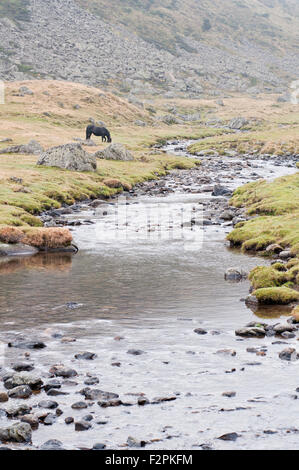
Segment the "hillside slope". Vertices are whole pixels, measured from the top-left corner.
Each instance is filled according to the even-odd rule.
[[[197,95],[204,91],[234,90],[243,91],[285,90],[299,74],[298,40],[299,22],[299,5],[297,0],[108,0],[4,0],[0,0],[0,78],[7,80],[21,80],[33,78],[52,78],[74,81],[99,86],[114,86],[126,93],[155,93],[164,92]]]

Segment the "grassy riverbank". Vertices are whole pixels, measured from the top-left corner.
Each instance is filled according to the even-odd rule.
[[[290,250],[292,258],[285,264],[277,262],[270,267],[256,267],[249,276],[256,294],[261,303],[288,303],[299,300],[299,295],[297,291],[299,286],[299,171],[296,174],[279,178],[270,183],[259,181],[248,184],[236,190],[230,203],[237,207],[245,207],[248,214],[255,217],[249,221],[239,223],[227,237],[233,246],[238,246],[244,251],[253,251],[265,256],[271,256],[275,253],[279,254],[283,250]]]
[[[6,104],[0,106],[0,139],[12,139],[11,145],[24,144],[35,138],[45,149],[50,147],[85,138],[85,129],[92,117],[95,121],[102,121],[111,130],[113,141],[124,144],[135,156],[134,162],[123,162],[98,160],[98,170],[94,173],[81,173],[36,166],[37,156],[16,154],[0,154],[0,227],[11,226],[25,228],[40,227],[42,222],[35,216],[47,209],[60,207],[63,202],[69,204],[88,198],[109,197],[140,182],[160,177],[173,168],[186,169],[195,166],[199,161],[167,155],[158,149],[152,150],[153,144],[165,142],[169,139],[202,139],[193,148],[206,150],[212,148],[233,148],[240,149],[236,142],[247,142],[249,146],[259,141],[259,149],[295,149],[298,144],[299,112],[296,107],[288,103],[277,103],[277,97],[269,94],[258,98],[238,95],[229,95],[219,103],[215,98],[205,99],[177,99],[143,98],[143,104],[133,99],[134,105],[118,96],[84,85],[64,82],[39,80],[6,84]],[[249,120],[245,132],[236,133],[222,126],[238,115]],[[289,245],[296,223],[290,212],[283,212],[288,229],[282,242]],[[97,146],[84,148],[89,152],[95,152],[105,147],[98,138],[94,138]],[[294,197],[287,197],[283,203],[288,207],[296,204]],[[19,88],[25,85],[34,93],[21,95]],[[260,240],[268,234],[263,232],[243,241],[249,243],[256,236]],[[7,147],[10,143],[0,141],[0,149]],[[170,116],[174,123],[168,125],[165,116]],[[214,123],[217,119],[223,123],[217,127]],[[261,206],[266,195],[261,193]],[[252,232],[258,231],[260,227],[254,226]],[[271,208],[276,207],[277,201],[272,202]],[[277,238],[268,236],[267,241]],[[184,120],[182,116],[193,117]],[[270,224],[273,232],[272,222],[264,222]]]

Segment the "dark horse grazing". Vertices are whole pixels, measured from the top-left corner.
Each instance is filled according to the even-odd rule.
[[[110,144],[112,141],[111,136],[109,130],[104,127],[97,127],[93,125],[89,125],[86,129],[86,140],[89,140],[92,134],[93,134],[96,136],[101,136],[102,138],[102,142],[108,141]]]

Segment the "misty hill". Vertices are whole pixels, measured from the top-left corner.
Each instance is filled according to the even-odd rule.
[[[150,93],[167,92],[170,96],[179,93],[197,95],[204,91],[232,90],[257,92],[267,90],[281,91],[287,88],[290,82],[299,77],[299,1],[293,0],[112,0],[0,0],[0,78],[7,80],[19,80],[37,78],[51,78],[75,81],[92,85],[115,87],[126,93]]]

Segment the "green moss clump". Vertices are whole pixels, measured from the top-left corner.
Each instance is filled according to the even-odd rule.
[[[270,304],[287,305],[293,302],[299,301],[299,292],[284,286],[282,287],[272,287],[257,289],[254,293],[259,303],[264,304]]]
[[[281,286],[290,280],[288,272],[283,272],[276,270],[273,266],[269,267],[262,266],[258,266],[252,270],[249,276],[249,280],[250,280],[254,288],[257,289],[272,287],[277,287]]]
[[[272,268],[278,271],[283,271],[283,272],[287,271],[287,267],[283,263],[277,262],[272,265]]]

